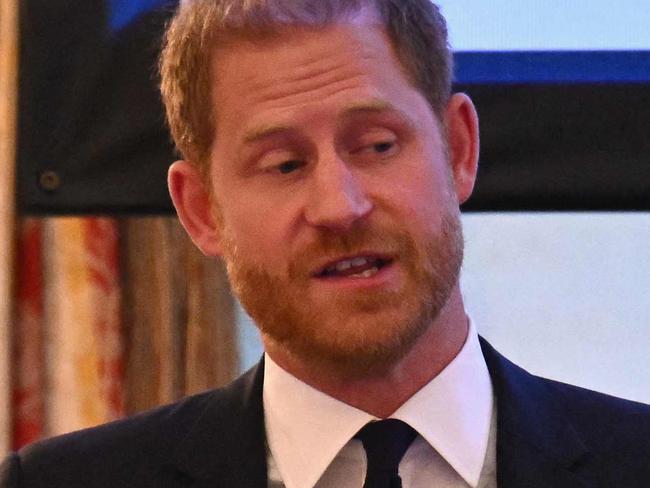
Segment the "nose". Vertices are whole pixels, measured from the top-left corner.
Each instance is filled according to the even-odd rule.
[[[304,213],[305,218],[310,225],[327,229],[337,232],[344,232],[350,229],[358,220],[362,219],[372,211],[373,205],[366,192],[358,175],[340,157],[334,157],[318,163],[313,173]]]

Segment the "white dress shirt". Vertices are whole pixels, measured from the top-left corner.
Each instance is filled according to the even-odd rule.
[[[404,421],[416,430],[419,434],[402,459],[398,469],[405,488],[455,487],[489,488],[496,487],[496,415],[491,382],[474,326],[471,322],[468,337],[460,352],[444,370],[409,399],[390,417]],[[366,457],[361,442],[353,438],[356,432],[368,422],[378,418],[327,395],[304,383],[281,368],[266,355],[263,394],[265,423],[268,446],[267,456],[270,487],[303,488],[361,488],[365,477]]]

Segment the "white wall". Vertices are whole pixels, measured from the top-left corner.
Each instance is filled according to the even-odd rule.
[[[551,213],[547,214],[467,214],[464,219],[467,252],[462,277],[462,285],[467,307],[482,333],[504,354],[535,373],[624,397],[650,402],[650,213],[594,214]]]

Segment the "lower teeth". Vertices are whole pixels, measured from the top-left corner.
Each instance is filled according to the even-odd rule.
[[[378,268],[377,267],[373,267],[366,270],[361,273],[351,275],[351,278],[368,278],[373,276],[378,272]]]

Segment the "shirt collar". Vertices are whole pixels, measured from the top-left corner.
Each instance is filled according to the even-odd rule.
[[[376,417],[333,398],[302,382],[281,368],[266,354],[265,361],[263,395],[265,422],[268,445],[279,472],[287,488],[314,486],[323,473],[339,452],[362,426]],[[410,425],[473,487],[478,483],[487,448],[493,404],[493,395],[489,374],[483,357],[475,328],[471,321],[467,340],[456,357],[434,378],[399,408],[391,417],[401,419]]]
[[[487,450],[493,406],[493,394],[491,381],[474,326],[470,320],[470,328],[467,340],[459,353],[442,372],[415,394],[391,416],[407,423],[417,431],[455,470],[470,486],[477,486]]]

